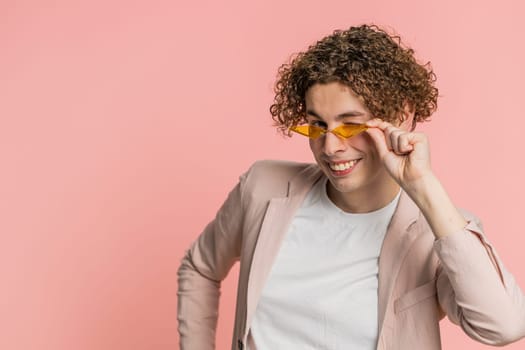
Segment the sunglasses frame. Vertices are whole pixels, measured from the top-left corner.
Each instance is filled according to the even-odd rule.
[[[364,124],[344,124],[330,130],[325,129],[314,125],[304,124],[290,127],[290,130],[301,135],[308,137],[311,139],[316,139],[324,135],[329,132],[344,139],[347,139],[357,135],[369,128]]]

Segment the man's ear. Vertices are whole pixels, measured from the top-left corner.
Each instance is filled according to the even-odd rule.
[[[414,130],[416,126],[416,122],[414,113],[415,111],[411,104],[407,102],[406,102],[403,109],[402,114],[402,123],[399,125],[399,129],[400,128],[407,131],[412,131]]]

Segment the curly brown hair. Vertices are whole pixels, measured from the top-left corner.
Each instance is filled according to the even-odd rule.
[[[294,55],[290,61],[279,68],[277,81],[274,90],[276,95],[270,109],[271,115],[277,126],[286,136],[290,127],[306,122],[305,97],[307,90],[316,83],[324,84],[336,81],[348,86],[360,98],[374,117],[379,117],[390,122],[403,121],[403,110],[407,104],[414,113],[414,124],[428,119],[437,107],[438,90],[434,85],[436,77],[429,63],[419,65],[414,56],[414,50],[403,45],[399,36],[389,34],[384,30],[375,25],[363,25],[343,31],[337,30],[309,47],[306,51]]]

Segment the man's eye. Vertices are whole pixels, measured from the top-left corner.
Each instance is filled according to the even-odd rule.
[[[326,128],[326,123],[325,123],[321,121],[314,120],[309,122],[309,125],[322,128]]]

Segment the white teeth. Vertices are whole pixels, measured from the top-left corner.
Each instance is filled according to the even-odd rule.
[[[357,161],[355,160],[353,160],[345,163],[333,164],[329,164],[329,165],[332,170],[341,171],[346,170],[354,166]]]

